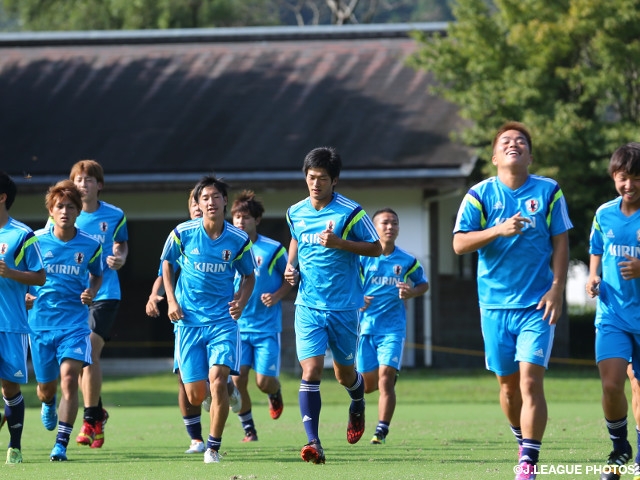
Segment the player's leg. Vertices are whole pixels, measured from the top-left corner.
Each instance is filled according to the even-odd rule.
[[[373,336],[373,340],[376,347],[377,363],[379,364],[378,375],[378,388],[380,392],[378,406],[378,423],[372,443],[384,443],[389,432],[389,428],[396,406],[396,394],[395,387],[401,366],[401,362],[404,346],[404,338],[397,335],[385,335],[383,336]]]
[[[364,433],[365,425],[364,381],[361,374],[355,368],[355,363],[357,348],[358,310],[330,312],[327,324],[329,345],[333,355],[335,376],[339,383],[344,386],[351,399],[349,410],[349,419],[347,429],[347,439],[349,443],[357,443]]]
[[[27,334],[0,332],[0,351],[4,353],[0,358],[0,375],[4,405],[4,415],[2,422],[6,422],[10,436],[6,460],[6,464],[13,464],[22,463],[21,441],[25,416],[25,404],[20,385],[27,383],[27,356],[29,339]]]
[[[57,434],[55,444],[49,458],[53,461],[67,461],[66,451],[77,415],[79,407],[79,375],[85,362],[79,360],[66,358],[60,366],[60,385],[61,397],[58,410],[59,421]]]
[[[202,410],[200,406],[194,406],[189,402],[179,370],[175,364],[174,369],[178,383],[178,403],[179,407],[187,433],[191,439],[189,447],[185,452],[186,454],[199,453],[204,453],[205,447],[202,435],[201,412]]]
[[[632,398],[631,405],[632,403],[632,410],[636,426],[636,447],[637,445],[636,456],[634,462],[634,480],[640,480],[640,384],[635,376],[632,363],[627,366],[627,375],[630,381],[631,386]]]
[[[245,442],[257,441],[258,439],[254,421],[252,414],[252,403],[248,389],[249,374],[253,363],[254,353],[254,349],[252,341],[252,336],[249,334],[241,334],[241,349],[240,370],[238,376],[233,376],[233,381],[241,396],[241,405],[238,414],[238,418],[245,434],[242,441]]]
[[[256,385],[262,392],[268,394],[270,417],[275,420],[279,418],[283,411],[283,400],[281,392],[281,387],[279,379],[280,369],[280,362],[281,342],[279,332],[270,334],[258,335],[254,343],[254,366],[256,373]]]
[[[628,405],[625,390],[627,374],[628,360],[633,356],[633,343],[632,336],[609,324],[599,324],[596,334],[595,350],[597,363],[602,385],[602,406],[606,425],[613,447],[607,461],[607,465],[617,466],[626,464],[632,456],[632,448],[628,440],[628,427],[627,423]],[[616,479],[620,477],[614,467],[607,477],[604,473],[601,478],[608,479]]]
[[[83,424],[80,435],[76,438],[77,444],[88,445],[92,448],[102,448],[105,438],[104,429],[109,416],[102,404],[101,391],[103,377],[101,365],[101,355],[106,342],[110,337],[110,332],[115,321],[120,301],[116,300],[104,300],[93,303],[90,307],[89,321],[92,331],[90,337],[92,353],[91,364],[84,368],[81,375],[81,385],[84,403]]]

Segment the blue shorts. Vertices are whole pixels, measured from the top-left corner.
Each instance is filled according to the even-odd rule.
[[[633,366],[635,378],[640,378],[640,334],[636,334],[621,330],[614,325],[601,323],[596,327],[595,346],[595,357],[597,363],[603,360],[614,358],[620,358],[631,362]]]
[[[360,336],[358,340],[357,357],[357,370],[361,372],[369,372],[378,369],[380,365],[388,366],[400,370],[404,345],[405,340],[403,336],[390,334],[388,335],[377,335],[365,334]]]
[[[26,384],[28,380],[28,370],[27,359],[29,340],[28,334],[24,333],[0,332],[0,378],[12,382],[19,384]]]
[[[210,368],[216,365],[223,365],[229,367],[231,375],[239,375],[240,345],[239,330],[235,321],[231,320],[212,325],[205,325],[201,327],[185,326],[178,326],[175,331],[175,339],[176,345],[175,356],[183,383],[191,383],[208,379]]]
[[[339,311],[319,310],[296,304],[295,317],[296,347],[298,359],[302,360],[316,356],[324,356],[328,346],[331,350],[334,361],[338,364],[348,366],[354,364],[357,345],[358,310]]]
[[[60,366],[64,359],[80,360],[86,366],[91,364],[91,350],[90,331],[86,330],[59,330],[35,332],[30,335],[32,361],[36,379],[40,383],[47,383],[56,380],[60,375]]]
[[[519,362],[526,362],[547,368],[552,348],[555,329],[555,325],[549,325],[548,321],[542,318],[545,309],[536,310],[536,306],[522,309],[487,309],[481,308],[481,325],[485,348],[486,368],[500,376],[506,376],[517,372],[519,368]]]
[[[280,333],[276,332],[264,333],[251,333],[241,333],[241,366],[248,366],[254,369],[256,373],[267,376],[279,377],[281,362],[280,363],[281,342]]]

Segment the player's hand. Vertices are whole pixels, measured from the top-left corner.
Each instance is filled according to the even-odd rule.
[[[234,300],[228,303],[229,307],[229,311],[230,315],[234,320],[238,320],[240,317],[244,308],[244,306],[240,304],[237,300]]]
[[[26,309],[29,310],[33,307],[34,302],[37,297],[29,293],[26,293],[25,297],[25,301]]]
[[[92,303],[96,293],[93,289],[87,288],[81,293],[80,297],[81,303],[85,305],[89,305]]]
[[[640,259],[625,254],[626,261],[622,261],[617,264],[620,268],[620,272],[624,280],[628,280],[640,278]]]
[[[408,284],[404,282],[398,282],[397,286],[398,290],[398,294],[400,299],[407,299],[411,298],[411,286]]]
[[[374,297],[375,296],[366,296],[365,294],[364,299],[364,306],[360,308],[360,311],[365,311],[370,305]]]
[[[537,310],[544,308],[543,320],[548,320],[550,325],[555,325],[560,317],[562,312],[564,289],[557,285],[552,285],[551,289],[544,294],[537,306]]]
[[[110,255],[112,256],[106,256],[106,261],[108,266],[113,270],[119,270],[125,263],[125,258],[121,256]]]
[[[299,271],[295,268],[292,265],[288,264],[284,273],[284,277],[287,282],[293,286],[295,286],[299,281]]]
[[[185,317],[180,306],[177,302],[173,302],[169,301],[168,304],[168,316],[171,322],[177,322]]]
[[[520,211],[513,216],[508,219],[499,225],[497,227],[499,235],[505,237],[511,237],[515,235],[521,235],[525,225],[532,222],[529,218],[522,216]]]
[[[277,302],[274,297],[271,293],[263,293],[260,298],[263,304],[268,307],[271,307],[277,303]]]
[[[333,228],[330,226],[319,234],[320,244],[327,248],[338,248],[339,243],[341,239],[333,232]]]
[[[151,295],[149,298],[145,308],[147,316],[154,318],[159,317],[160,313],[158,308],[158,304],[163,300],[162,296],[155,295]]]
[[[10,270],[11,270],[7,265],[4,260],[0,259],[0,277],[7,278],[8,278]]]
[[[599,295],[599,290],[601,279],[598,275],[593,277],[589,277],[586,284],[586,292],[590,298],[594,298]]]

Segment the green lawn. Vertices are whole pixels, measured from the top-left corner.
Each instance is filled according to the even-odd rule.
[[[110,413],[103,449],[92,449],[70,444],[67,463],[51,463],[47,458],[55,440],[55,432],[46,431],[39,420],[39,407],[33,383],[24,388],[28,408],[23,439],[24,465],[0,467],[0,478],[91,479],[306,479],[316,477],[324,479],[511,479],[518,449],[497,402],[497,383],[490,373],[483,371],[464,374],[460,372],[422,371],[403,372],[398,383],[398,405],[385,446],[367,443],[375,428],[377,394],[368,395],[367,430],[361,442],[350,446],[346,441],[347,395],[327,370],[322,386],[323,403],[320,430],[327,461],[325,465],[306,464],[299,457],[299,450],[306,440],[297,405],[298,378],[283,375],[284,414],[275,422],[268,415],[266,397],[253,388],[254,416],[260,441],[248,444],[241,443],[243,433],[236,415],[230,415],[222,444],[223,460],[220,464],[204,465],[202,455],[183,455],[189,443],[176,402],[177,383],[173,374],[127,378],[106,378],[104,388],[104,402]],[[558,478],[565,480],[597,477],[586,473],[603,462],[611,449],[602,418],[599,382],[595,368],[582,370],[550,370],[546,383],[550,417],[539,464],[552,468],[578,469],[578,474],[539,474],[539,480]],[[9,434],[3,429],[0,437],[6,442]],[[204,415],[203,426],[208,430],[208,417]],[[80,421],[76,421],[73,438],[79,429]]]

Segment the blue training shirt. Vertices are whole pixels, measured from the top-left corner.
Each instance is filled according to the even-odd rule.
[[[29,312],[29,325],[33,331],[70,330],[80,331],[84,329],[89,335],[88,314],[88,306],[81,303],[80,295],[87,288],[90,273],[96,276],[102,276],[102,248],[100,242],[92,236],[78,229],[74,238],[65,243],[53,234],[53,225],[35,232],[41,247],[47,277],[44,286],[30,286],[30,292],[37,297],[32,308]]]
[[[200,326],[221,321],[234,321],[230,315],[228,303],[234,299],[234,277],[237,271],[239,275],[250,275],[254,269],[254,262],[251,250],[252,243],[245,232],[224,221],[223,229],[218,239],[212,240],[204,229],[203,220],[199,218],[179,224],[170,234],[165,243],[161,258],[181,267],[175,290],[176,299],[183,310],[184,317],[177,324],[188,326]]]
[[[99,292],[94,301],[107,300],[121,300],[121,293],[118,275],[117,271],[112,269],[107,265],[106,260],[107,256],[113,255],[113,246],[114,242],[123,242],[128,241],[128,234],[126,218],[124,212],[119,208],[106,202],[99,201],[99,205],[97,210],[90,213],[82,211],[76,221],[76,226],[80,229],[99,240],[102,245],[103,281]]]
[[[300,281],[296,304],[322,310],[353,310],[364,306],[362,285],[359,275],[359,256],[348,251],[324,247],[320,244],[319,235],[331,225],[335,234],[346,240],[372,242],[379,240],[375,227],[360,205],[338,193],[333,193],[333,197],[327,206],[318,211],[312,205],[309,197],[290,207],[286,216],[292,237],[298,242],[298,258],[300,274]]]
[[[31,228],[21,222],[9,217],[7,222],[0,230],[0,258],[6,263],[9,268],[21,271],[41,271],[44,267],[41,252],[37,238]],[[25,302],[25,296],[28,290],[28,286],[7,278],[0,277],[0,331],[15,333],[29,333],[27,313]]]
[[[524,226],[521,234],[510,237],[499,237],[478,250],[479,256],[477,277],[479,301],[481,308],[501,309],[526,308],[537,304],[545,293],[550,289],[553,279],[553,274],[550,264],[553,249],[551,237],[564,233],[573,226],[569,218],[566,203],[560,187],[554,179],[530,174],[525,183],[514,191],[501,182],[497,176],[485,180],[472,187],[465,196],[459,209],[453,233],[483,230],[498,225],[518,213],[530,219],[531,223]]]
[[[275,293],[282,285],[288,259],[286,250],[279,242],[258,234],[255,242],[252,246],[252,252],[256,265],[255,272],[255,285],[251,297],[238,321],[240,332],[245,333],[251,332],[266,333],[274,332],[278,333],[282,331],[282,307],[280,302],[270,307],[265,306],[260,297],[264,293]],[[235,290],[240,287],[240,277],[236,276]]]
[[[640,259],[640,210],[627,217],[620,209],[622,199],[619,197],[600,206],[595,214],[590,235],[590,254],[602,256],[601,261],[602,272],[597,305],[596,326],[600,324],[614,324],[624,331],[640,333],[640,278],[625,280],[620,273],[619,263],[627,260],[626,255]]]
[[[401,282],[417,285],[427,282],[424,270],[420,262],[411,254],[396,246],[393,252],[387,256],[383,254],[378,257],[360,256],[361,272],[364,289],[364,295],[374,297],[366,310],[360,313],[360,333],[381,335],[392,334],[406,336],[406,312],[404,300],[400,298],[397,285]]]

